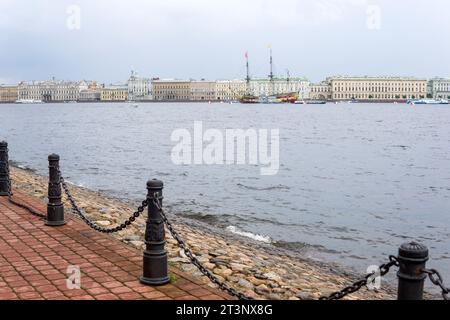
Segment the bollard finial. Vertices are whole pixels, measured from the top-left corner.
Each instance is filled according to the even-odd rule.
[[[155,179],[151,180],[150,179],[147,183],[147,189],[152,190],[159,190],[163,189],[164,185],[164,183],[162,181]]]
[[[425,259],[428,260],[428,249],[426,246],[419,243],[412,241],[414,242],[405,243],[400,246],[399,251],[399,256],[406,259],[420,259],[421,261]]]
[[[51,154],[48,156],[48,160],[51,161],[58,161],[60,160],[60,156],[57,154]]]

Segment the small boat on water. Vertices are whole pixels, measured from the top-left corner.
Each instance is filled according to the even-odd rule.
[[[315,105],[323,105],[327,103],[326,101],[322,101],[316,100],[318,101],[314,100],[309,100],[311,101],[307,101],[306,104]]]
[[[409,100],[408,99],[407,104],[414,105],[448,105],[449,103],[449,101],[444,99],[417,99],[415,100]]]
[[[323,105],[327,103],[326,101],[318,100],[298,100],[294,102],[296,103],[294,104],[300,104],[317,105]]]
[[[43,102],[42,100],[30,99],[19,99],[14,103],[19,104],[42,104]]]

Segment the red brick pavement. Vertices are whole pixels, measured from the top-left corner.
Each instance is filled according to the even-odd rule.
[[[42,220],[25,210],[10,203],[6,197],[0,197],[0,300],[118,300],[150,299],[155,300],[223,300],[232,298],[226,294],[202,284],[176,269],[170,267],[168,271],[176,276],[175,283],[157,287],[143,286],[138,280],[142,270],[142,253],[122,243],[114,238],[91,229],[80,220],[66,214],[67,225],[60,227],[46,227]],[[67,267],[71,265],[78,265],[81,271],[81,289],[68,289],[66,283],[68,276]],[[46,208],[44,204],[16,191],[14,198],[45,214]]]

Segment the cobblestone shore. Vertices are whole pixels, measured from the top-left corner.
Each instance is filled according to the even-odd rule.
[[[199,222],[187,221],[173,215],[169,210],[169,219],[173,220],[177,230],[186,241],[201,262],[221,280],[225,280],[233,287],[251,297],[258,299],[285,300],[307,300],[316,299],[351,284],[361,276],[344,270],[338,266],[305,259],[295,253],[268,245],[241,238],[233,234],[213,232]],[[79,205],[94,222],[105,227],[113,227],[127,218],[138,205],[114,199],[98,192],[71,185],[71,191]],[[11,178],[15,188],[42,201],[46,201],[48,179],[28,170],[11,167]],[[215,287],[188,260],[183,251],[179,249],[174,239],[167,232],[167,247],[170,265],[179,269],[208,285]],[[123,242],[138,249],[143,249],[144,245],[143,239],[145,227],[145,218],[140,216],[131,227],[113,235]],[[386,299],[395,299],[395,290],[385,284],[382,290],[375,292],[364,289],[346,298],[371,300]],[[64,197],[66,212],[70,212],[70,205]]]

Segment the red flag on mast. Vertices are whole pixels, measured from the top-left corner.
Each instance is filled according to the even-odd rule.
[[[246,51],[245,54],[245,58],[248,59],[248,51]]]

